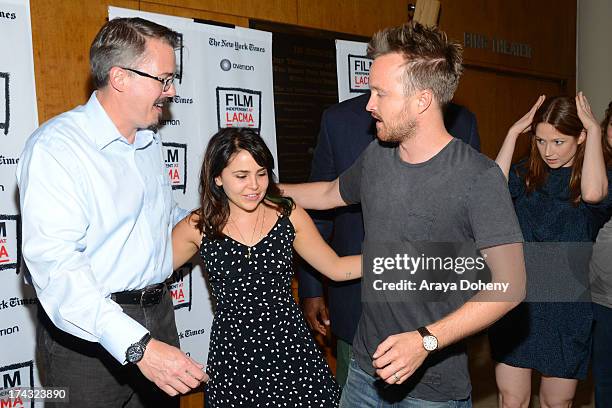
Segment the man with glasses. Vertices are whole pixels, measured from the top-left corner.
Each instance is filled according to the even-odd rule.
[[[42,125],[28,140],[17,169],[23,225],[23,254],[40,303],[37,336],[37,364],[45,387],[68,387],[70,406],[81,407],[149,406],[154,407],[178,405],[178,399],[167,397],[188,392],[208,379],[203,367],[180,351],[171,298],[165,282],[172,272],[171,229],[187,212],[176,207],[164,169],[160,136],[153,130],[161,120],[163,104],[174,95],[175,59],[174,50],[178,45],[178,34],[167,28],[139,18],[120,18],[109,21],[98,33],[90,48],[90,65],[96,89],[87,103],[61,115]]]

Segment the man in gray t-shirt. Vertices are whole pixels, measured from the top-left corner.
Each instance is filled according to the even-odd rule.
[[[483,254],[494,281],[510,282],[504,301],[488,301],[480,292],[469,302],[464,303],[449,299],[441,302],[391,302],[383,297],[374,301],[362,300],[363,312],[353,344],[355,360],[351,362],[347,382],[342,394],[341,407],[377,407],[383,402],[396,403],[398,407],[427,407],[470,406],[470,386],[466,355],[460,340],[487,327],[519,303],[523,299],[525,274],[522,250],[522,236],[508,191],[505,178],[495,163],[451,137],[444,127],[441,107],[452,98],[461,74],[461,48],[436,29],[424,27],[417,23],[409,23],[376,33],[367,48],[374,61],[370,71],[371,98],[366,108],[376,120],[378,140],[371,144],[352,167],[334,181],[281,186],[285,193],[305,208],[326,209],[360,202],[363,210],[365,241],[392,242],[472,242]],[[364,276],[374,273],[364,260]]]

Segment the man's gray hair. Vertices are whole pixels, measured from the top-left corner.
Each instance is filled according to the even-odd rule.
[[[97,89],[105,87],[108,83],[110,69],[115,66],[126,67],[133,67],[145,53],[147,39],[158,39],[164,41],[174,49],[180,47],[180,41],[178,33],[166,27],[141,18],[115,18],[106,23],[97,34],[90,47],[90,65],[94,83]]]

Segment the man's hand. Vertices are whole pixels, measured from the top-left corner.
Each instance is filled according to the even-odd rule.
[[[156,384],[156,385],[170,396],[174,396],[180,393],[184,394],[197,387],[203,382],[208,381],[208,375],[203,371],[204,366],[196,362],[186,355],[179,349],[157,340],[151,339],[146,348],[145,353],[142,359],[137,365],[145,377]]]
[[[373,356],[373,365],[376,369],[376,373],[381,379],[390,384],[400,384],[406,380],[420,367],[429,353],[423,348],[422,337],[417,331],[413,331],[390,336],[378,346]]]
[[[307,323],[310,328],[324,336],[327,334],[327,328],[330,324],[327,308],[326,308],[323,297],[309,297],[301,299],[301,306]]]

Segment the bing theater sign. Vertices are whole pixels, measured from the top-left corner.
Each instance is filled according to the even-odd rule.
[[[494,53],[514,56],[526,58],[532,58],[533,51],[531,46],[528,44],[510,41],[494,37],[490,38],[484,34],[464,32],[464,47],[467,48],[489,50]]]

